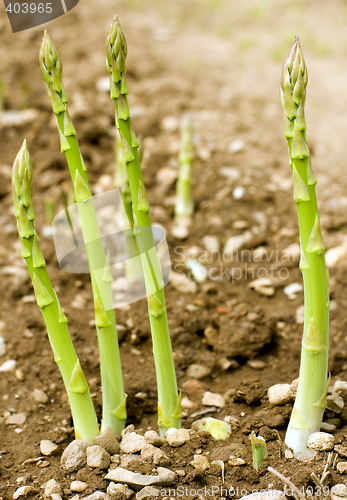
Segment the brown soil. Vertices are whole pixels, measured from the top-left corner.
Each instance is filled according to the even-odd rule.
[[[321,473],[327,457],[322,453],[311,464],[283,458],[274,426],[283,440],[291,406],[271,407],[267,402],[266,389],[277,382],[290,382],[298,376],[302,326],[296,322],[295,312],[303,302],[302,292],[291,302],[283,292],[284,286],[302,279],[296,262],[281,262],[282,250],[299,240],[278,96],[278,84],[281,65],[297,31],[300,35],[310,75],[307,109],[308,135],[318,186],[318,195],[323,231],[327,249],[340,243],[347,227],[346,196],[347,179],[344,170],[347,98],[344,68],[347,44],[345,2],[262,1],[232,2],[217,0],[117,2],[104,1],[102,8],[90,0],[83,0],[72,12],[47,26],[63,60],[65,85],[70,99],[70,109],[93,186],[103,174],[113,175],[113,104],[107,93],[96,91],[96,82],[105,75],[104,37],[115,12],[119,15],[129,45],[128,70],[129,99],[136,133],[144,138],[145,154],[143,172],[155,220],[169,229],[174,209],[166,202],[174,193],[174,188],[160,186],[155,175],[159,168],[176,162],[179,131],[166,128],[164,119],[171,116],[179,120],[186,110],[192,114],[196,137],[196,156],[194,164],[194,194],[196,210],[189,238],[182,242],[167,234],[173,266],[179,264],[178,253],[197,245],[201,248],[204,235],[217,235],[222,246],[229,237],[253,228],[255,235],[247,247],[249,251],[264,245],[271,261],[205,262],[207,269],[215,267],[224,274],[199,286],[196,294],[181,295],[170,284],[165,288],[179,388],[187,381],[186,369],[194,362],[211,368],[211,375],[200,381],[201,388],[227,396],[227,406],[211,414],[217,417],[234,416],[241,422],[231,439],[218,443],[202,433],[179,449],[163,448],[170,455],[170,469],[184,469],[187,474],[174,485],[188,485],[192,488],[222,484],[220,469],[215,465],[201,477],[189,463],[198,448],[215,460],[227,460],[236,444],[244,446],[244,467],[226,466],[225,486],[248,490],[266,488],[271,483],[282,490],[282,484],[267,471],[268,464],[294,480],[299,487],[311,484],[310,472]],[[60,465],[60,453],[39,464],[22,462],[40,456],[40,439],[50,439],[64,447],[73,439],[72,423],[62,382],[54,362],[39,309],[25,297],[33,295],[27,272],[21,260],[10,192],[10,166],[25,136],[34,162],[34,199],[38,233],[45,223],[44,199],[50,196],[61,210],[60,190],[69,186],[69,176],[59,144],[50,105],[40,73],[38,56],[42,27],[13,35],[3,9],[0,16],[1,64],[0,83],[4,82],[3,106],[5,110],[36,108],[39,114],[30,125],[0,127],[1,208],[0,279],[2,336],[6,339],[7,350],[0,363],[13,358],[24,375],[20,381],[13,371],[0,374],[0,495],[9,500],[18,486],[17,477],[36,488],[32,497],[42,498],[41,484],[53,477],[66,489],[64,499],[74,495],[67,489],[75,474],[65,474]],[[156,387],[146,300],[116,311],[117,323],[128,326],[121,348],[126,391],[129,395],[128,421],[140,429],[156,428]],[[66,275],[57,265],[52,240],[40,237],[50,276],[69,320],[70,331],[91,388],[99,417],[101,408],[100,382],[96,335],[89,323],[93,318],[92,295],[87,275]],[[343,264],[331,270],[331,334],[330,367],[333,381],[347,378],[347,357],[344,310],[347,305],[346,293],[347,269]],[[251,465],[250,432],[260,430],[268,441],[268,458],[256,473]],[[273,265],[276,293],[271,297],[262,296],[247,286],[260,267],[269,271]],[[106,491],[105,475],[87,468],[78,475],[89,483],[91,491]],[[27,414],[20,434],[1,417],[20,412]],[[188,396],[198,405],[187,413],[182,424],[189,428],[195,419],[188,415],[204,409],[199,391]],[[230,180],[219,174],[222,166],[237,168],[241,173],[240,180]],[[48,404],[36,404],[31,393],[38,387],[49,395]],[[337,420],[336,442],[343,442],[347,429],[343,418]],[[207,343],[203,331],[211,325],[218,333],[215,344]],[[227,146],[234,140],[243,139],[245,148],[233,155]],[[71,304],[77,294],[82,294],[87,304],[84,310],[74,309]],[[256,358],[266,364],[262,370],[253,369],[246,361]],[[245,188],[245,195],[237,201],[231,194],[237,185]],[[226,372],[220,366],[221,357],[236,360]],[[347,480],[333,471],[329,477],[329,485]],[[232,267],[242,269],[242,279],[233,279]],[[149,397],[142,403],[134,395],[145,391]],[[283,267],[289,270],[285,281],[278,272]],[[151,472],[153,464],[146,464],[140,471]]]

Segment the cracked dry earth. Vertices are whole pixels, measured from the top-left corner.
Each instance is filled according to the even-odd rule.
[[[21,258],[13,211],[10,181],[11,163],[26,136],[34,163],[34,200],[38,231],[51,278],[69,320],[71,335],[90,386],[97,413],[102,416],[98,352],[93,322],[93,307],[89,276],[63,273],[58,266],[45,215],[45,198],[54,200],[57,212],[62,209],[61,189],[69,190],[69,177],[38,63],[42,27],[12,35],[3,9],[0,13],[0,81],[1,85],[0,140],[0,196],[2,237],[0,243],[0,495],[3,499],[22,498],[125,498],[163,495],[193,498],[238,498],[261,488],[284,491],[284,482],[268,470],[270,466],[302,488],[317,487],[312,472],[330,488],[343,485],[332,494],[343,498],[347,481],[346,344],[346,210],[345,137],[347,129],[347,107],[345,62],[347,7],[344,1],[254,0],[231,2],[224,0],[183,0],[103,1],[102,8],[90,0],[83,0],[73,11],[46,26],[62,58],[71,112],[94,193],[111,188],[114,169],[114,106],[105,90],[104,43],[107,29],[115,13],[119,16],[128,42],[128,69],[129,101],[135,130],[144,142],[143,172],[154,221],[166,227],[173,272],[190,274],[183,264],[187,257],[198,259],[209,272],[204,283],[174,278],[165,290],[179,388],[183,396],[185,440],[177,447],[151,433],[156,427],[156,388],[146,301],[116,310],[125,385],[128,396],[128,433],[107,449],[105,444],[83,445],[79,465],[67,470],[61,463],[63,452],[74,439],[67,399],[51,353],[42,318],[34,300],[29,276]],[[330,395],[322,430],[327,433],[330,451],[315,451],[307,461],[295,460],[282,444],[292,405],[292,394],[278,404],[269,388],[278,383],[291,385],[298,375],[302,330],[303,298],[298,249],[299,238],[278,93],[281,66],[295,34],[299,33],[308,68],[307,131],[313,167],[318,180],[317,193],[331,279]],[[180,240],[172,232],[174,184],[177,175],[178,125],[185,111],[190,111],[195,131],[194,186],[195,214],[188,238]],[[199,420],[212,416],[231,425],[231,436],[219,442],[199,427]],[[268,457],[256,472],[252,466],[250,435],[253,430],[266,438]],[[128,435],[141,443],[136,450],[121,449]],[[215,253],[239,244],[232,261]],[[253,286],[249,283],[265,276],[269,280]]]

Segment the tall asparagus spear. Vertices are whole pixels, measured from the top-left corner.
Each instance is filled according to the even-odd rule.
[[[119,131],[122,145],[123,160],[126,166],[132,201],[135,228],[143,265],[148,301],[149,314],[152,334],[154,358],[157,377],[158,393],[158,422],[160,431],[163,436],[170,427],[180,427],[181,419],[180,399],[178,392],[168,325],[164,293],[162,286],[162,275],[159,261],[156,254],[150,219],[149,204],[145,189],[137,151],[139,144],[131,124],[127,96],[126,66],[127,46],[125,38],[117,17],[115,17],[108,34],[106,45],[107,54],[106,61],[107,68],[110,74],[110,93],[115,102],[116,116],[116,124]]]
[[[91,277],[95,309],[95,322],[97,330],[100,355],[101,378],[103,393],[103,409],[102,428],[111,427],[114,432],[119,435],[124,427],[126,418],[126,397],[124,390],[112,296],[110,273],[107,272],[109,264],[104,252],[95,210],[87,177],[85,164],[82,157],[76,136],[76,132],[67,109],[67,98],[62,81],[62,64],[56,49],[45,31],[40,52],[40,61],[42,74],[47,86],[53,110],[56,115],[57,123],[61,146],[61,151],[65,153],[73,184],[75,200],[78,206],[82,232],[86,247]],[[95,272],[105,268],[104,279],[97,279]]]
[[[303,275],[305,302],[304,330],[302,343],[301,362],[298,390],[286,437],[286,444],[293,449],[295,454],[305,451],[309,435],[319,430],[326,402],[327,388],[329,325],[329,294],[327,272],[325,264],[325,250],[321,230],[315,191],[316,180],[311,165],[310,155],[306,140],[306,125],[304,109],[308,76],[298,37],[296,37],[282,71],[281,88],[281,99],[284,111],[284,119],[285,137],[288,143],[294,190],[294,199],[296,204],[299,226],[301,246],[301,260],[299,265]]]
[[[100,433],[88,386],[71,340],[67,325],[67,319],[60,306],[57,295],[52,287],[47,271],[45,261],[40,248],[39,239],[33,225],[34,213],[32,199],[32,186],[33,168],[26,141],[25,140],[13,164],[12,177],[13,197],[19,235],[21,243],[22,256],[26,261],[32,282],[37,302],[45,322],[50,342],[54,355],[54,359],[59,368],[67,391],[74,423],[76,438],[91,441]]]
[[[177,181],[176,190],[175,222],[179,223],[189,223],[194,211],[194,204],[192,196],[192,171],[193,149],[193,128],[190,116],[191,115],[187,114],[183,117],[181,124],[180,153],[179,151],[179,176]]]

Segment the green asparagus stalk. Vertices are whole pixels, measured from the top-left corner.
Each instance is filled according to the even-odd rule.
[[[189,114],[186,114],[183,118],[181,122],[180,153],[179,151],[179,176],[177,181],[176,190],[175,221],[178,223],[189,223],[194,211],[194,204],[192,194],[192,172],[193,150],[193,129],[191,119]]]
[[[126,167],[123,159],[121,142],[118,130],[117,129],[115,144],[116,172],[115,170],[115,186],[120,189],[121,194],[127,218],[130,226],[133,231],[134,228],[134,221],[133,217],[131,195],[128,181],[127,176]]]
[[[123,387],[123,382],[111,288],[111,277],[109,271],[109,263],[104,251],[97,220],[96,213],[87,177],[85,164],[82,157],[76,136],[76,132],[68,112],[67,105],[68,100],[62,81],[62,64],[56,49],[45,31],[40,52],[40,61],[42,74],[47,86],[53,110],[56,115],[58,130],[60,138],[61,151],[65,153],[69,168],[73,185],[75,200],[78,206],[82,232],[86,248],[89,263],[95,308],[95,321],[98,337],[100,357],[101,378],[103,394],[103,407],[102,430],[109,426],[118,436],[124,427],[126,418],[126,410],[125,406],[126,398]],[[102,279],[97,278],[99,269],[105,269],[104,275]]]
[[[292,448],[295,455],[305,451],[309,435],[314,432],[319,431],[326,402],[327,387],[329,328],[329,289],[325,259],[325,250],[320,225],[315,189],[316,179],[312,169],[309,151],[306,140],[306,125],[304,109],[308,76],[298,37],[296,37],[282,71],[281,88],[281,99],[284,111],[284,121],[285,137],[288,143],[294,190],[294,197],[298,217],[301,247],[301,260],[299,265],[303,275],[305,303],[304,328],[302,344],[300,372],[298,390],[285,441],[288,447]]]
[[[33,168],[26,141],[25,140],[13,164],[12,177],[13,196],[15,213],[21,245],[22,256],[26,261],[32,282],[37,303],[40,308],[47,330],[55,361],[59,367],[67,392],[73,418],[76,438],[91,441],[99,434],[99,429],[96,416],[87,383],[70,337],[67,324],[67,319],[60,306],[57,295],[51,284],[47,271],[45,261],[40,246],[38,236],[33,225],[34,213],[32,199],[32,186]]]
[[[119,131],[121,140],[123,160],[126,167],[132,202],[134,221],[134,229],[140,249],[147,293],[149,313],[152,335],[154,359],[157,377],[158,395],[158,423],[160,432],[163,436],[168,429],[174,427],[179,428],[181,424],[181,417],[180,396],[178,395],[176,378],[170,338],[160,264],[156,254],[151,224],[149,204],[144,185],[137,149],[139,144],[131,124],[127,95],[126,66],[127,46],[125,38],[117,17],[116,17],[111,25],[106,42],[107,51],[106,64],[110,75],[110,88],[111,98],[115,100],[116,118],[116,125]]]
[[[253,466],[255,470],[259,470],[258,469],[265,458],[267,453],[266,448],[266,444],[265,439],[261,436],[256,436],[254,432],[252,430],[251,437],[252,452],[253,458]]]

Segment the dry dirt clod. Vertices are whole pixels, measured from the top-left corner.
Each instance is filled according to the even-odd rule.
[[[82,500],[110,500],[111,497],[105,493],[100,491],[97,491],[87,496]],[[71,500],[73,500],[72,498]]]
[[[89,446],[86,451],[87,451],[87,465],[94,468],[107,469],[110,464],[110,456],[105,449],[97,445]]]
[[[109,454],[113,455],[119,453],[120,446],[118,441],[115,435],[110,427],[107,427],[100,435],[94,438],[94,442],[98,445],[105,449]]]
[[[34,489],[32,486],[27,485],[19,487],[13,494],[13,499],[15,500],[22,496],[26,496],[31,493]]]
[[[124,484],[117,484],[113,482],[111,482],[108,487],[107,490],[107,494],[111,496],[113,498],[111,499],[120,500],[127,500],[129,499],[134,495],[134,491],[126,485]]]
[[[184,409],[192,409],[196,407],[196,403],[195,403],[192,401],[187,397],[183,397],[181,401],[181,408]]]
[[[49,440],[41,440],[40,445],[40,450],[42,454],[42,455],[49,456],[54,454],[58,452],[59,446],[55,443]]]
[[[140,435],[135,432],[131,432],[129,433],[124,436],[120,445],[120,448],[123,453],[136,453],[140,451],[147,444],[146,439],[145,437]]]
[[[225,406],[225,401],[222,395],[217,393],[213,393],[208,391],[206,391],[202,399],[202,404],[206,406],[215,406],[220,407],[220,408]]]
[[[245,460],[239,457],[236,457],[232,455],[229,457],[228,464],[231,466],[235,467],[239,466],[244,465],[246,464]]]
[[[173,447],[177,447],[181,446],[190,440],[190,435],[188,430],[186,429],[176,429],[172,428],[167,431],[166,436],[167,441],[169,445]]]
[[[336,469],[338,473],[342,474],[346,474],[347,472],[347,462],[338,462],[336,466]]]
[[[310,449],[320,451],[330,451],[333,449],[334,445],[334,437],[330,434],[323,432],[316,432],[312,434],[311,435],[308,440],[308,445],[307,445]]]
[[[87,463],[87,448],[92,446],[92,443],[86,441],[78,440],[73,440],[67,447],[64,451],[61,458],[61,464],[68,472],[72,472],[80,469],[84,467]]]
[[[76,481],[72,481],[70,485],[70,490],[73,492],[81,492],[85,491],[88,487],[88,484],[82,481],[74,480]]]

